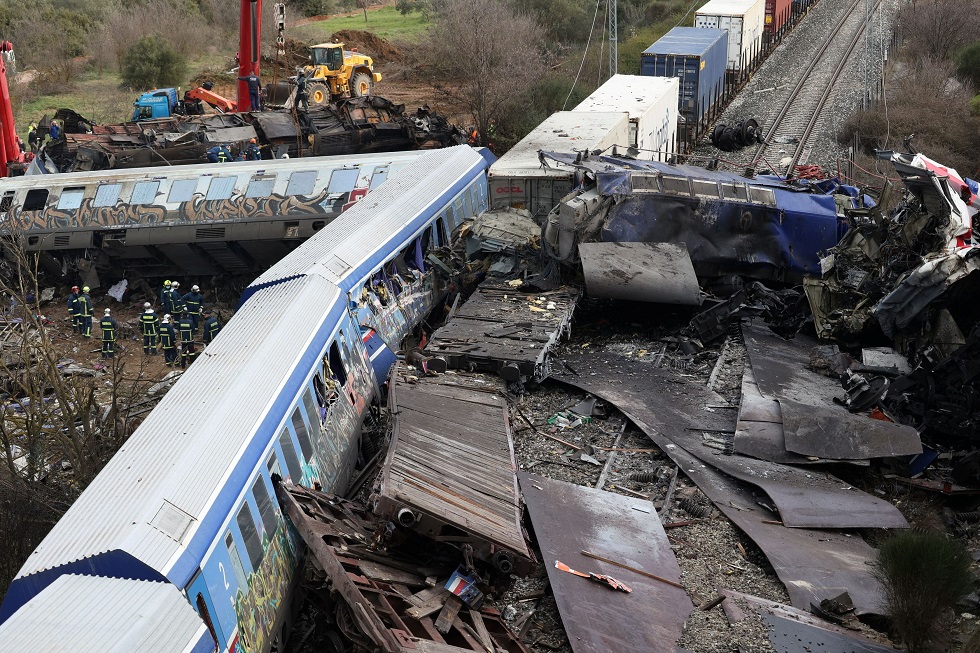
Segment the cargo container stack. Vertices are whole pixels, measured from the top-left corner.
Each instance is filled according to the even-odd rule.
[[[761,60],[765,14],[765,0],[711,0],[697,10],[694,27],[699,28],[723,29],[728,31],[728,56],[727,65],[729,82],[738,85],[757,67]]]
[[[728,54],[728,35],[727,30],[687,27],[675,27],[641,54],[640,75],[659,77],[676,77],[679,82],[678,111],[681,118],[678,125],[678,152],[688,152],[727,100],[725,80]]]
[[[778,43],[792,24],[791,20],[793,9],[793,4],[792,0],[766,0],[765,5],[765,9],[764,44],[767,49]]]

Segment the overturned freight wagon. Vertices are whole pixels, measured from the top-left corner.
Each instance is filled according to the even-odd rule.
[[[656,77],[673,77],[679,80],[678,110],[681,118],[678,125],[678,142],[683,143],[693,143],[706,127],[724,101],[728,40],[728,32],[722,29],[675,27],[641,54],[640,75]]]
[[[573,109],[578,112],[627,111],[629,118],[629,139],[630,153],[639,159],[667,161],[676,151],[679,81],[675,78],[626,75],[616,74]]]
[[[762,48],[762,40],[764,24],[766,0],[711,0],[696,11],[695,28],[723,29],[728,31],[728,52],[727,67],[730,73],[739,78],[756,67]]]
[[[576,186],[575,171],[569,168],[552,166],[539,156],[539,151],[586,152],[611,150],[615,147],[625,154],[629,147],[629,115],[624,112],[599,112],[561,111],[550,116],[490,167],[488,179],[491,208],[508,207],[525,208],[538,218],[542,218],[567,194]]]

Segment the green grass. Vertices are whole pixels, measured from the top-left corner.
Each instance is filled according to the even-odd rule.
[[[104,71],[100,73],[90,72],[80,76],[66,92],[55,95],[38,95],[20,103],[14,97],[15,113],[15,123],[22,138],[26,139],[29,122],[40,120],[45,114],[52,118],[57,108],[71,108],[83,116],[98,123],[116,123],[128,120],[132,113],[132,104],[137,94],[119,87],[120,79],[117,73]],[[11,93],[16,93],[17,89],[13,88]]]
[[[373,11],[368,11],[368,19],[366,23],[363,13],[305,24],[290,30],[290,36],[301,40],[326,41],[335,32],[348,29],[368,31],[389,41],[398,41],[414,43],[420,41],[424,36],[430,24],[424,20],[420,12],[412,12],[407,15],[402,15],[392,5]]]

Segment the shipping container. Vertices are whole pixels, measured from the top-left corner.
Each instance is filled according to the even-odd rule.
[[[625,111],[613,112],[591,112],[563,111],[554,113],[506,153],[494,162],[487,173],[491,208],[511,206],[530,210],[536,218],[543,219],[574,186],[576,171],[567,167],[560,167],[553,163],[547,168],[539,159],[539,150],[564,152],[604,150],[610,153],[615,145],[621,155],[629,149],[629,116]]]
[[[576,107],[573,111],[604,112],[625,110],[629,117],[629,145],[637,149],[636,159],[654,160],[666,162],[676,150],[679,80],[671,77],[655,77],[617,74],[608,80]]]
[[[780,32],[787,24],[791,15],[793,2],[792,0],[766,0],[765,7],[765,24],[764,31],[769,36],[770,40]]]
[[[732,71],[743,71],[752,67],[761,50],[765,13],[765,0],[711,0],[697,11],[694,26],[700,28],[724,29],[729,32],[727,68]]]
[[[641,54],[641,76],[676,77],[679,81],[679,111],[690,131],[706,117],[713,104],[721,100],[724,90],[725,74],[727,65],[728,35],[726,30],[688,27],[675,27]]]

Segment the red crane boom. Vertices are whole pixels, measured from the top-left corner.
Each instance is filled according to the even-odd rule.
[[[237,110],[245,112],[259,107],[251,107],[247,82],[241,78],[252,74],[260,76],[261,26],[262,0],[241,0],[240,7],[239,74],[239,78],[237,86]]]

